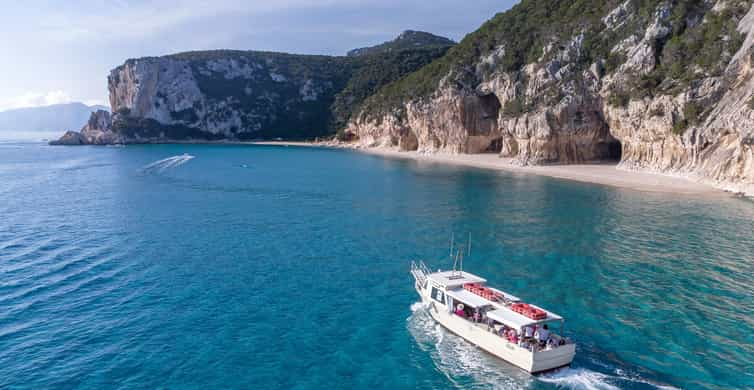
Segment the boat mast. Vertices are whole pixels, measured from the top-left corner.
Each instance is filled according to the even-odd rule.
[[[471,234],[469,231],[468,244],[467,255],[470,256],[471,250]]]
[[[450,245],[450,249],[449,256],[452,260],[454,257],[453,251],[454,243],[454,233],[452,233],[451,236]],[[455,265],[453,269],[455,270]]]
[[[455,248],[454,243],[454,232],[451,236],[450,252],[450,256],[453,260],[452,275],[457,276],[461,276],[463,267],[462,264],[462,255],[463,251],[459,248]]]
[[[468,248],[467,249],[467,256],[471,257],[470,256],[471,250],[471,232],[469,232],[467,244]],[[463,264],[461,264],[461,270],[463,270]]]
[[[463,261],[465,256],[470,256],[471,250],[471,233],[469,233],[467,244],[467,250],[465,254],[462,248],[454,248],[454,238],[454,234],[451,235],[450,250],[450,256],[453,260],[453,274],[458,276],[462,275],[463,269]],[[454,249],[456,250],[454,253]]]

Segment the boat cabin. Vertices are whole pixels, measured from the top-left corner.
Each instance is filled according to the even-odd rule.
[[[525,346],[532,351],[560,346],[566,343],[563,333],[564,318],[559,315],[531,304],[523,303],[520,298],[497,289],[486,286],[486,279],[463,271],[446,271],[427,274],[427,287],[431,300],[444,306],[448,313],[461,317],[500,336],[503,340]],[[535,332],[545,330],[545,325],[559,328],[557,333],[547,328],[547,336],[540,339],[534,336]],[[515,336],[511,334],[509,330],[515,330]]]

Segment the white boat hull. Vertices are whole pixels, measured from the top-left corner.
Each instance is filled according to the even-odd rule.
[[[556,348],[534,352],[509,342],[501,337],[487,330],[485,326],[481,326],[456,315],[449,313],[446,307],[433,301],[423,289],[417,284],[417,290],[433,319],[450,331],[491,354],[532,374],[548,371],[570,365],[575,355],[575,344],[562,345]]]

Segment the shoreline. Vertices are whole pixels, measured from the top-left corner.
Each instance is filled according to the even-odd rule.
[[[730,193],[718,188],[686,178],[668,174],[643,172],[619,169],[615,164],[600,163],[592,164],[522,166],[513,163],[513,159],[499,157],[497,154],[455,154],[441,153],[425,154],[414,151],[400,151],[393,149],[376,147],[372,148],[323,142],[317,143],[307,142],[265,141],[263,142],[243,142],[247,144],[274,146],[323,147],[347,149],[381,157],[407,159],[419,162],[443,164],[501,171],[506,172],[532,174],[560,179],[628,189],[645,192],[666,193],[685,195],[707,195],[730,196]]]

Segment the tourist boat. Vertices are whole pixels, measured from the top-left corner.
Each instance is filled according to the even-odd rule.
[[[558,315],[534,305],[525,303],[515,296],[486,285],[486,280],[476,275],[460,270],[430,272],[423,262],[411,263],[411,272],[415,280],[415,287],[432,318],[450,331],[491,354],[532,374],[541,373],[570,365],[575,355],[575,344],[562,336],[564,319]],[[559,328],[559,334],[551,330],[546,342],[541,342],[536,338],[508,337],[511,328],[518,335],[523,335],[525,326],[542,329],[546,323],[549,328]],[[459,313],[459,309],[465,312]]]

